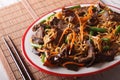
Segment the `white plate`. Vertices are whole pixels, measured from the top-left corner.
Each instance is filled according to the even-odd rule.
[[[120,0],[99,0],[107,5],[109,5],[110,8],[114,11],[118,13],[120,13],[120,10],[119,10],[120,9]],[[116,9],[115,8],[113,8],[113,6],[116,7]],[[117,9],[118,8],[118,9]]]
[[[68,70],[65,68],[49,68],[45,66],[43,66],[43,64],[40,59],[41,58],[33,53],[32,52],[32,48],[30,44],[30,39],[33,33],[32,29],[33,25],[34,25],[45,19],[52,14],[53,14],[53,12],[59,11],[62,9],[57,9],[55,10],[54,10],[51,12],[41,17],[31,24],[26,31],[23,36],[22,41],[22,50],[25,57],[29,63],[38,69],[38,70],[43,71],[50,74],[64,76],[83,76],[91,74],[94,74],[108,69],[118,64],[119,64],[120,60],[120,55],[115,57],[115,58],[114,60],[110,62],[102,63],[92,66],[88,68],[84,67],[80,68],[79,71],[74,71]],[[89,4],[82,4],[82,6],[87,6],[91,4]]]

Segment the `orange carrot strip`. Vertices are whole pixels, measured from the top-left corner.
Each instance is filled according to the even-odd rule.
[[[58,54],[58,52],[51,52],[51,54],[52,54],[55,55],[53,54]]]
[[[93,13],[92,8],[93,10],[93,6],[91,5],[88,9],[88,14],[85,16],[81,18],[80,17],[81,23],[85,22],[91,17]]]
[[[70,49],[72,49],[76,36],[76,35],[74,31],[74,30],[71,29],[71,30],[73,34],[73,36],[71,44]]]
[[[89,15],[93,14],[93,10],[92,12],[93,8],[93,5],[91,5],[88,9],[88,13]]]
[[[66,31],[70,29],[67,27],[63,32],[57,45],[58,47]]]
[[[84,27],[86,23],[87,20],[91,17],[93,13],[92,8],[93,10],[93,6],[91,5],[88,9],[88,13],[86,17],[85,15],[82,19],[81,17],[80,20],[79,20],[81,24],[80,27],[80,37],[81,43],[83,41],[84,33]]]
[[[79,65],[77,66],[82,67],[86,64],[81,63],[71,62],[66,62],[61,66],[66,67],[66,65],[72,64],[75,65]]]

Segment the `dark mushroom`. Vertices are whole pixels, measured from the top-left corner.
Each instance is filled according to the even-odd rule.
[[[53,65],[56,66],[63,66],[61,65],[67,62],[75,61],[76,60],[72,60],[74,59],[67,56],[67,57],[64,55],[60,53],[58,54],[48,56],[47,60]]]
[[[52,64],[56,66],[60,66],[62,62],[62,58],[56,55],[52,55],[48,57],[47,60]]]

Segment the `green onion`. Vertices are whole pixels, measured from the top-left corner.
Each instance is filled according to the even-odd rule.
[[[42,48],[42,45],[31,43],[32,46],[38,48]]]
[[[99,32],[103,33],[107,31],[106,30],[105,28],[100,28],[94,27],[90,27],[90,30],[94,32]]]
[[[94,34],[94,32],[92,31],[90,31],[90,35],[93,36]]]
[[[55,13],[51,15],[48,17],[48,21],[53,15],[54,17]]]
[[[68,41],[69,40],[65,39],[65,43],[68,43]]]
[[[92,35],[93,37],[94,33],[93,31],[90,31],[90,34],[89,39],[91,44],[93,41],[91,37]]]
[[[110,43],[110,39],[108,38],[102,38],[101,40],[108,43],[109,41]]]
[[[44,63],[46,55],[45,54],[44,52],[42,55],[41,53],[41,61]]]
[[[80,5],[76,5],[76,6],[69,7],[69,9],[81,8],[81,6]]]
[[[115,34],[116,34],[120,33],[120,25],[118,25],[116,29]]]
[[[104,45],[103,50],[107,51],[111,48],[109,46],[105,46]]]
[[[39,23],[43,23],[47,21],[46,20],[43,20]]]
[[[101,14],[105,12],[105,10],[103,10],[98,13]]]
[[[50,26],[46,25],[45,28],[46,29],[50,29]]]

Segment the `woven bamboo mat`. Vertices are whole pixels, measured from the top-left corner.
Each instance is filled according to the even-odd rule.
[[[53,10],[57,8],[72,4],[89,3],[95,3],[99,0],[23,0],[10,6],[6,7],[0,9],[0,37],[9,35],[13,40],[23,60],[24,60],[28,67],[30,72],[32,73],[35,80],[75,80],[75,78],[71,77],[60,77],[47,74],[39,71],[33,67],[29,64],[27,62],[24,58],[21,51],[21,41],[22,35],[23,35],[25,31],[32,22],[36,19],[44,14]],[[22,80],[22,78],[14,62],[11,57],[9,52],[2,40],[0,38],[0,46],[3,53],[7,61],[10,66],[11,70],[12,70],[14,75],[17,80]],[[93,78],[96,78],[96,76],[100,77],[103,75],[94,75]],[[87,79],[83,79],[86,80],[90,80],[89,77],[90,79],[93,80],[91,77],[90,78],[88,75]],[[78,78],[77,80],[79,80]]]

